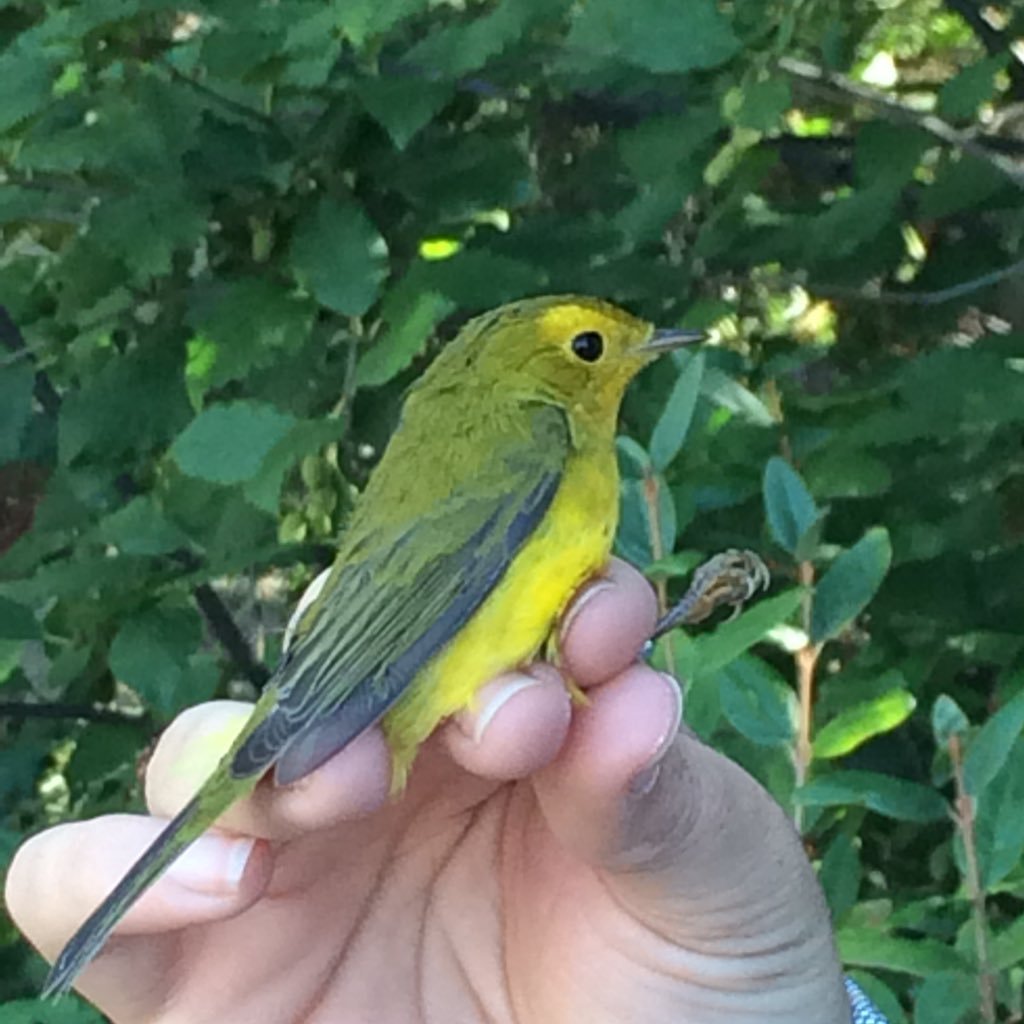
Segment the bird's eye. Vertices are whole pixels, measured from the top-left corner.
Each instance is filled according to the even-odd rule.
[[[575,336],[571,343],[571,348],[574,354],[586,362],[596,362],[604,352],[604,342],[601,334],[596,331],[585,331]]]

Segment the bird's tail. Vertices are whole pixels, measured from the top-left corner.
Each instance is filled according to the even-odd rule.
[[[44,998],[63,995],[70,989],[77,976],[97,954],[123,915],[169,866],[238,795],[234,794],[223,801],[224,806],[210,806],[223,802],[200,791],[167,825],[95,911],[86,920],[68,942],[54,963],[43,986],[42,994]]]

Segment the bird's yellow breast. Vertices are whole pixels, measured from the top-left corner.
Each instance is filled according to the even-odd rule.
[[[618,517],[618,482],[614,451],[609,443],[606,453],[574,454],[567,463],[565,475],[550,508],[539,527],[515,557],[500,583],[451,643],[421,670],[407,692],[382,721],[394,757],[393,787],[400,789],[417,749],[443,719],[471,704],[477,691],[494,676],[529,661],[541,649],[573,594],[586,579],[600,570],[609,556]]]

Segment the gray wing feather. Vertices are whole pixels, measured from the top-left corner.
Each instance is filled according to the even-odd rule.
[[[343,566],[335,579],[333,596],[290,652],[270,683],[279,689],[276,706],[236,751],[229,769],[235,777],[248,777],[275,765],[277,782],[285,784],[308,774],[380,718],[399,699],[424,664],[439,653],[469,619],[501,579],[514,556],[541,521],[558,489],[569,436],[562,414],[552,409],[559,421],[557,436],[548,427],[546,443],[557,437],[560,456],[526,460],[507,476],[508,488],[497,498],[484,501],[453,493],[450,505],[459,512],[448,522],[443,510],[412,526],[395,543],[357,563]],[[416,616],[410,621],[410,603],[415,602]],[[460,525],[463,536],[450,536]],[[424,559],[423,551],[438,553]]]

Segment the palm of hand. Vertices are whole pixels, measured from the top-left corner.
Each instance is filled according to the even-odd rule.
[[[370,817],[297,838],[278,849],[273,875],[261,899],[238,917],[193,928],[179,936],[170,1019],[232,1021],[344,1020],[348,1021],[524,1024],[581,1021],[623,1021],[626,1008],[646,1022],[681,1021],[680,990],[667,977],[670,948],[623,909],[601,874],[566,851],[550,831],[530,782],[490,784],[434,757],[419,767],[413,788],[403,803]],[[657,992],[674,988],[661,1013]]]

